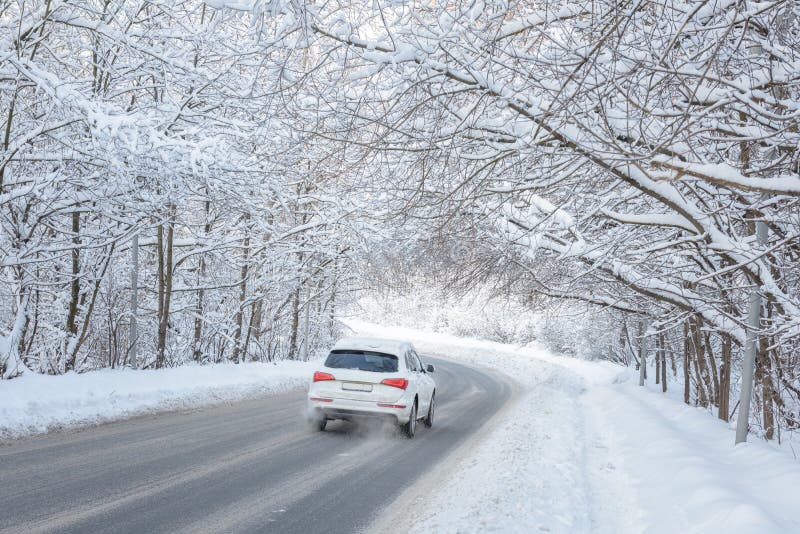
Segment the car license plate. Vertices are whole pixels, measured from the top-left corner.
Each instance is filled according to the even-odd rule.
[[[342,382],[342,390],[358,391],[362,391],[371,392],[372,390],[372,384],[357,383],[347,382]]]

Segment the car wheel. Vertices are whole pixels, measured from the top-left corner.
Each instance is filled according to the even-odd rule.
[[[404,426],[403,424],[403,430],[405,434],[409,439],[414,437],[416,431],[417,421],[417,404],[416,399],[412,408],[409,420]]]
[[[323,431],[326,429],[327,422],[328,420],[325,416],[315,419],[311,422],[311,425],[314,430]]]
[[[425,426],[429,428],[433,426],[434,419],[435,405],[435,391],[431,398],[429,409],[428,413],[424,421]]]

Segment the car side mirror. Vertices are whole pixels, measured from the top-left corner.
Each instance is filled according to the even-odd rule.
[[[428,373],[432,373],[435,372],[435,369],[433,365],[432,364],[428,364],[427,367],[427,371]]]

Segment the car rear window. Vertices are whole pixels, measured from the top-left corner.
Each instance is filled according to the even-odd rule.
[[[325,362],[325,366],[331,368],[355,369],[365,371],[390,373],[398,371],[398,358],[395,356],[378,352],[353,350],[334,350],[328,356]]]

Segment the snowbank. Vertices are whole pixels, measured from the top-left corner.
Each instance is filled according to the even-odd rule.
[[[658,392],[640,388],[632,376],[624,375],[617,385],[591,388],[583,398],[585,410],[593,424],[593,435],[604,434],[609,461],[625,466],[641,507],[644,530],[649,533],[695,532],[704,533],[775,533],[800,532],[800,464],[784,450],[779,450],[753,436],[748,443],[734,446],[734,434],[729,425],[712,417],[705,411],[664,397]]]
[[[191,365],[159,370],[101,370],[82,374],[70,373],[59,376],[47,376],[28,373],[16,379],[0,382],[0,439],[6,439],[68,426],[94,424],[151,412],[191,407],[235,400],[261,394],[282,392],[307,385],[312,368],[310,362],[282,361],[275,363],[222,364],[205,366]]]
[[[630,371],[606,362],[591,362],[554,356],[534,346],[520,347],[404,328],[389,328],[349,319],[348,325],[360,334],[412,339],[421,354],[439,355],[497,369],[515,378],[525,391],[492,428],[491,432],[444,472],[451,473],[425,495],[425,505],[398,512],[413,517],[411,532],[598,533],[745,533],[800,532],[800,465],[789,452],[755,440],[734,448],[734,435],[729,426],[696,409],[647,388],[640,388]]]

